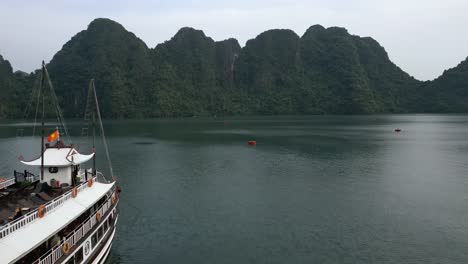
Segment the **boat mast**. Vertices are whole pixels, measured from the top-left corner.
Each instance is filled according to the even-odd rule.
[[[116,178],[115,177],[113,170],[112,163],[110,157],[107,141],[105,136],[104,129],[100,112],[99,104],[98,102],[96,90],[94,82],[94,79],[91,79],[90,83],[93,94],[92,95],[94,98],[95,105],[97,117],[100,127],[102,139],[104,146],[108,163],[109,163],[109,168],[112,179]]]
[[[95,139],[96,133],[95,129],[96,125],[96,118],[95,114],[96,110],[95,100],[91,98],[94,94],[92,90],[93,90],[94,84],[94,79],[91,79],[89,83],[88,94],[86,105],[85,114],[85,120],[88,120],[87,134],[88,134],[89,126],[89,118],[91,118],[91,123],[93,140],[92,143],[92,148],[94,155],[93,157],[92,174],[94,177],[96,174],[96,152]]]
[[[95,114],[93,110],[92,115],[92,121],[93,139],[93,153],[94,151],[93,160],[93,168],[92,175],[95,176],[96,176],[96,156],[95,139]]]
[[[40,89],[42,92],[42,116],[41,127],[42,125],[41,134],[41,183],[44,179],[44,138],[45,134],[44,121],[44,117],[45,113],[44,108],[44,95],[43,91],[45,74],[45,65],[44,61],[42,61],[42,65],[41,82]]]

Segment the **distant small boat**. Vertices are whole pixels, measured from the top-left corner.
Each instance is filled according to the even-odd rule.
[[[256,146],[256,141],[252,140],[248,141],[247,140],[247,144],[250,146]]]
[[[398,133],[402,131],[400,128],[396,128],[394,131]]]

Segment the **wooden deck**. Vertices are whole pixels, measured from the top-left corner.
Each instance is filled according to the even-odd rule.
[[[32,183],[26,182],[16,183],[4,189],[0,190],[0,226],[4,225],[35,209],[39,206],[59,196],[70,189],[72,187],[64,188],[52,188],[46,184],[36,181]]]

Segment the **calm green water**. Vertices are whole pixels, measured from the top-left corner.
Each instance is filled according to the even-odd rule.
[[[106,127],[115,170],[123,190],[118,231],[108,263],[215,263],[219,264],[260,263],[468,263],[468,116],[454,115],[397,115],[393,116],[364,116],[249,118],[221,120],[206,119],[119,121],[107,122]],[[5,175],[18,164],[15,155],[37,155],[38,141],[31,150],[31,139],[19,139],[15,137],[16,126],[12,124],[0,125],[1,171]],[[246,140],[257,139],[257,147],[247,147]],[[397,127],[404,129],[400,134],[392,131]],[[19,147],[23,153],[16,153]]]

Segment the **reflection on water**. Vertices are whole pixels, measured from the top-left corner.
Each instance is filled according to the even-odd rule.
[[[466,193],[468,145],[465,135],[468,131],[468,115],[384,115],[369,116],[251,117],[223,119],[181,119],[110,121],[105,124],[116,173],[123,190],[118,231],[108,263],[458,263],[468,262],[468,214],[465,208],[468,198]],[[10,173],[18,165],[17,156],[33,157],[39,153],[39,138],[15,138],[18,124],[0,124],[1,174]],[[90,151],[90,140],[71,138],[83,153]],[[70,122],[70,132],[78,136],[81,128],[78,122]],[[98,154],[98,165],[104,165],[104,152]],[[247,140],[257,140],[257,147],[247,146]],[[401,133],[393,132],[396,127],[403,129]]]

